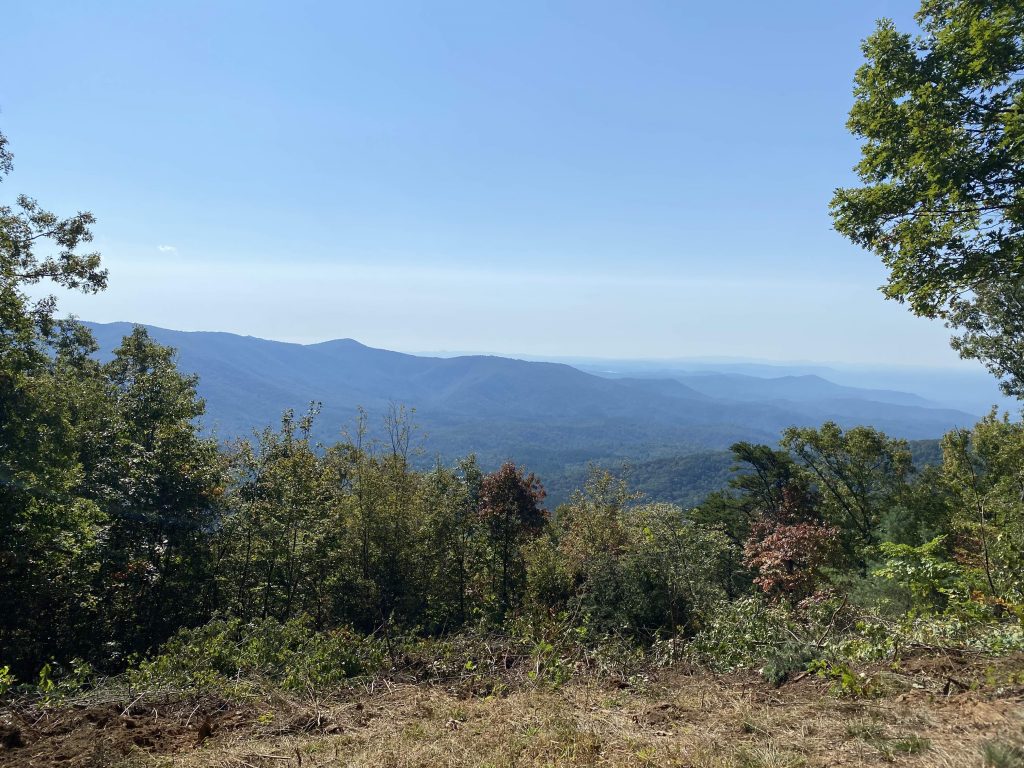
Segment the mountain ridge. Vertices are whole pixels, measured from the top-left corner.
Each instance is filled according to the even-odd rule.
[[[952,426],[967,426],[976,419],[971,413],[942,407],[911,393],[890,392],[890,402],[872,400],[873,391],[838,385],[820,377],[736,378],[735,374],[684,377],[602,376],[563,363],[527,361],[493,355],[427,357],[375,348],[349,338],[305,344],[274,341],[216,331],[179,331],[144,325],[156,341],[177,348],[182,371],[199,374],[199,389],[207,404],[207,427],[223,438],[245,436],[262,427],[276,424],[285,408],[302,409],[312,402],[323,403],[315,436],[323,440],[335,440],[363,407],[375,421],[395,402],[415,408],[427,454],[449,459],[475,451],[487,466],[511,458],[539,469],[560,470],[568,465],[601,460],[642,460],[725,448],[737,440],[774,442],[785,426],[816,426],[829,419],[846,426],[869,423],[895,436],[918,439],[938,437]],[[89,323],[105,358],[133,327],[131,323]]]

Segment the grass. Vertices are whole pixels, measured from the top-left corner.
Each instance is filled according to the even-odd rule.
[[[989,768],[1024,768],[1024,747],[1002,741],[995,740],[983,744],[984,767]]]
[[[98,758],[90,763],[86,755],[61,761],[67,768],[92,768],[100,765],[121,768],[208,768],[326,768],[335,766],[409,768],[476,766],[491,768],[545,768],[577,766],[723,768],[814,768],[828,766],[907,766],[1024,768],[1024,710],[1019,703],[1023,690],[985,687],[941,696],[940,676],[930,685],[907,685],[880,698],[849,699],[830,696],[827,681],[811,677],[776,688],[753,673],[720,676],[667,670],[640,689],[580,678],[558,688],[535,685],[510,686],[502,695],[479,696],[440,685],[383,682],[329,697],[274,694],[239,709],[229,702],[199,703],[200,711],[219,706],[223,725],[199,745],[194,737],[199,718],[194,716],[178,741],[158,752],[131,746],[115,750],[116,724],[84,733]],[[178,706],[152,704],[130,711],[136,734],[145,722],[183,723],[197,705],[185,700]],[[40,742],[20,751],[0,754],[0,765],[49,765]],[[54,729],[54,745],[67,742],[67,724]]]
[[[557,691],[519,691],[503,698],[454,700],[446,692],[412,687],[394,689],[376,699],[366,725],[347,725],[344,710],[335,713],[343,732],[334,736],[296,735],[228,739],[206,753],[197,752],[176,764],[186,768],[245,761],[262,768],[271,764],[251,761],[258,754],[289,755],[297,749],[309,755],[305,765],[389,766],[397,768],[436,766],[486,766],[494,768],[557,766],[691,766],[695,768],[802,768],[814,766],[864,766],[893,764],[951,766],[978,765],[982,743],[963,736],[964,713],[946,701],[921,701],[904,716],[899,706],[860,701],[839,709],[834,701],[811,687],[773,697],[766,688],[708,678],[680,678],[647,694],[626,696],[619,706],[607,706],[606,691],[586,685],[572,685]],[[863,733],[850,733],[845,724],[852,718],[879,724]],[[906,730],[920,725],[919,707],[929,707],[930,723],[921,733]],[[1001,757],[993,768],[1017,768],[1021,765]],[[1008,724],[1016,716],[1008,706],[1001,713]]]

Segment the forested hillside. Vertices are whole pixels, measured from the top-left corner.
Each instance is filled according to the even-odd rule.
[[[609,471],[624,480],[632,490],[648,501],[667,502],[686,509],[697,506],[713,492],[725,490],[741,470],[741,464],[731,451],[707,451],[640,462],[605,462],[576,467],[545,475],[549,504],[556,506],[569,500],[575,490],[583,487],[595,469]],[[941,440],[920,440],[907,442],[915,467],[921,469],[942,463]]]

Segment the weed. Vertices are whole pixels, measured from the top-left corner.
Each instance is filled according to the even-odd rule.
[[[1024,750],[1019,746],[1000,741],[989,741],[982,746],[983,763],[986,768],[1024,768]]]
[[[805,758],[796,752],[770,747],[742,749],[737,755],[737,768],[800,768],[806,764]]]
[[[895,739],[891,744],[891,748],[896,752],[907,754],[918,754],[925,751],[930,748],[930,740],[919,736],[915,734]]]
[[[857,675],[846,663],[831,662],[819,659],[811,662],[807,667],[808,671],[815,673],[821,678],[830,682],[830,691],[833,695],[842,697],[861,698],[871,695],[874,691],[873,680],[862,673]]]

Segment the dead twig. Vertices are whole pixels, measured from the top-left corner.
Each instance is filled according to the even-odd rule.
[[[140,701],[141,701],[145,694],[144,692],[138,695],[134,700],[125,707],[121,714],[122,717],[129,715],[131,709]]]
[[[826,638],[833,628],[835,621],[839,614],[847,604],[848,600],[848,596],[844,596],[841,603],[832,614],[828,624],[817,641],[815,645],[821,647],[824,640]]]
[[[200,709],[201,703],[195,706],[187,719],[184,728],[188,728],[192,718],[196,713]]]
[[[253,753],[249,753],[248,756],[263,759],[268,759],[286,761],[290,762],[293,758],[290,756],[284,756],[271,754]]]

